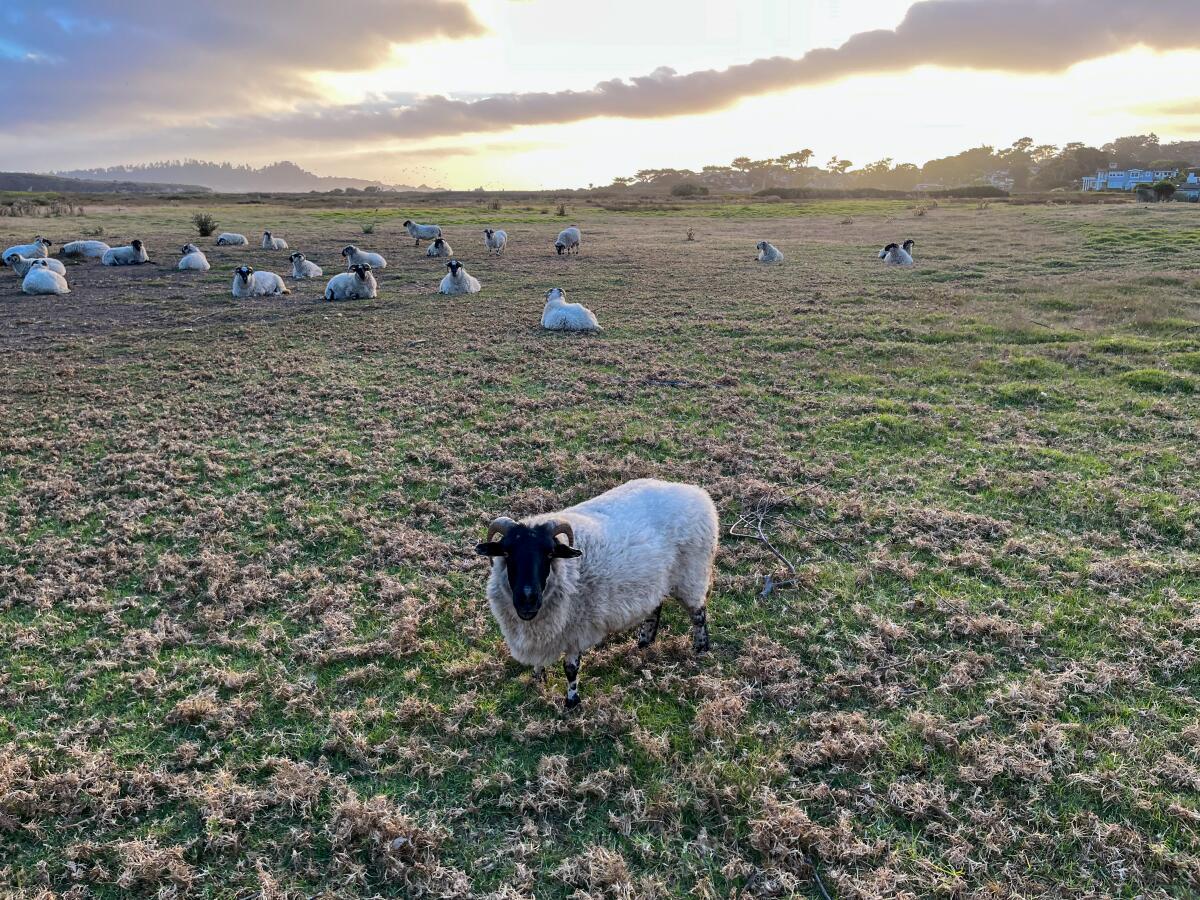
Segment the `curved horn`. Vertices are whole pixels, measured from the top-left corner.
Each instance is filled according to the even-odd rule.
[[[499,534],[503,537],[508,531],[512,527],[517,524],[514,520],[506,516],[497,517],[489,526],[486,541],[491,542],[494,535]]]
[[[568,546],[574,546],[574,539],[573,530],[570,524],[566,522],[556,522],[552,534],[552,540],[559,535],[566,535]]]

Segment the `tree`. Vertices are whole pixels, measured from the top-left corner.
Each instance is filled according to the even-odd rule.
[[[1158,202],[1164,202],[1170,200],[1176,191],[1176,185],[1167,179],[1156,183],[1151,187]]]
[[[778,164],[787,169],[792,171],[806,167],[814,154],[812,150],[807,148],[800,151],[790,153],[782,156],[777,159]]]
[[[831,158],[827,164],[828,170],[833,174],[841,176],[845,174],[854,164],[848,160],[840,160],[836,155]]]

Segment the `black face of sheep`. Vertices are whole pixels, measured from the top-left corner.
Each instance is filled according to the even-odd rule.
[[[293,252],[289,258],[294,262],[302,258],[302,254],[298,252]]]
[[[141,250],[143,246],[143,242],[139,239],[135,239],[131,242],[131,246],[136,250]]]
[[[342,250],[341,255],[344,257],[348,257],[356,251],[353,245],[349,245]]]
[[[564,524],[545,523],[531,527],[516,523],[499,525],[509,520],[497,520],[490,530],[488,541],[477,546],[477,555],[504,558],[515,611],[523,621],[533,620],[541,609],[545,587],[555,559],[579,558],[583,552],[569,545],[573,538],[570,527]],[[568,543],[559,542],[556,538],[560,534],[566,535]],[[500,541],[491,541],[498,531],[501,537]]]
[[[915,241],[912,239],[908,239],[904,242],[903,246],[905,250],[909,250],[913,246],[915,245]]]
[[[566,245],[561,242],[556,242],[555,246],[557,251],[558,255],[563,255],[566,249]]]
[[[460,262],[456,260],[452,260],[446,264],[452,275],[457,276],[458,270],[463,267]]]
[[[235,274],[243,280],[243,282],[248,282],[250,276],[254,271],[252,267],[248,266],[242,266],[235,270]]]
[[[411,220],[405,220],[402,227],[406,228],[413,224]]]
[[[359,264],[352,267],[356,275],[359,280],[365,281],[367,273],[371,271],[372,267],[370,264]]]
[[[886,245],[884,249],[884,253],[898,249],[898,245],[895,243],[891,243]]]

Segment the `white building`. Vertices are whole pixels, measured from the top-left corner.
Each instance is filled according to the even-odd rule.
[[[1083,177],[1082,182],[1082,191],[1097,191],[1114,190],[1131,191],[1139,184],[1152,184],[1163,180],[1177,178],[1179,169],[1163,170],[1150,170],[1138,168],[1120,169],[1111,166],[1108,170],[1098,170],[1095,177]]]

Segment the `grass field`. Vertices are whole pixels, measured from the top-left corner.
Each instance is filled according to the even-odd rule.
[[[286,252],[211,248],[212,273],[173,271],[194,206],[90,208],[84,218],[0,221],[0,244],[100,230],[111,244],[143,236],[157,265],[128,270],[69,265],[70,296],[25,298],[9,271],[0,278],[0,893],[53,897],[821,897],[1193,897],[1200,893],[1200,269],[1200,210],[1193,206],[941,206],[919,216],[904,203],[843,201],[618,213],[588,207],[425,210],[485,288],[476,298],[437,298],[441,266],[410,246],[400,209],[368,214],[237,204],[213,208],[222,227],[256,237],[268,226],[332,272],[347,240],[389,256],[378,301],[321,304],[322,280],[281,299],[231,300],[230,270],[242,261],[287,272]],[[581,709],[564,714],[560,669],[543,688],[509,657],[482,597],[487,564],[472,553],[491,517],[552,510],[641,475],[699,482],[717,501],[724,531],[709,611],[713,652],[693,658],[683,611],[669,604],[657,645],[643,652],[624,634],[583,658]],[[537,326],[544,290],[557,284],[593,309],[607,330],[595,337],[542,334]],[[915,237],[915,270],[881,268],[879,246]],[[555,257],[552,237],[569,221],[585,231],[579,258]],[[511,252],[497,261],[481,252],[484,224],[508,228]],[[757,267],[753,243],[768,238],[788,256],[781,268]]]

